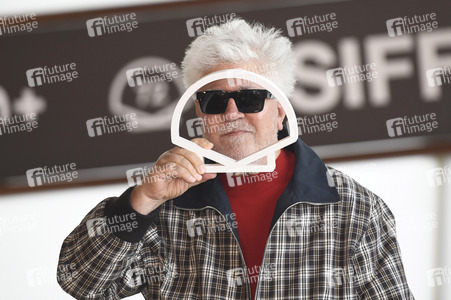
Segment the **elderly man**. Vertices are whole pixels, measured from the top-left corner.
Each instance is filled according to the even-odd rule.
[[[273,172],[254,174],[206,174],[204,163],[195,153],[176,147],[162,154],[142,185],[130,188],[119,197],[106,199],[96,206],[65,240],[60,255],[60,266],[70,265],[78,271],[76,276],[64,276],[64,268],[59,268],[58,281],[64,290],[78,299],[119,299],[141,292],[146,299],[400,299],[413,299],[406,280],[394,229],[394,217],[382,200],[344,174],[325,166],[318,156],[299,139],[296,143],[276,152],[276,168]],[[288,134],[284,125],[285,112],[280,104],[268,91],[253,83],[223,79],[207,84],[196,93],[196,114],[206,121],[204,138],[193,140],[202,148],[211,149],[238,160],[267,147]],[[219,26],[212,27],[190,44],[182,64],[186,84],[190,85],[205,75],[220,70],[239,68],[257,72],[264,76],[278,74],[271,78],[289,98],[293,89],[295,64],[291,42],[277,30],[235,19]],[[210,125],[219,123],[229,130],[208,130]]]

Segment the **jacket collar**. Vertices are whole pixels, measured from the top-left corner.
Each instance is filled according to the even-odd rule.
[[[339,195],[335,187],[330,187],[326,175],[327,169],[325,165],[313,150],[309,147],[299,138],[296,143],[290,145],[284,148],[295,153],[295,166],[292,178],[277,202],[273,220],[273,225],[288,207],[301,202],[319,205],[331,203],[335,203],[340,201]],[[182,195],[174,199],[174,206],[184,209],[202,209],[208,207],[213,207],[225,215],[232,213],[230,203],[218,177],[192,188],[187,191]],[[287,136],[287,132],[285,128],[279,134],[279,139]]]

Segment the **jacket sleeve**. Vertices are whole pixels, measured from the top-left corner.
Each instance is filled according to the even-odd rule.
[[[358,245],[355,254],[352,259],[354,283],[359,299],[367,299],[390,300],[388,299],[410,300],[414,299],[413,295],[408,286],[401,257],[399,245],[396,236],[394,216],[385,203],[379,198],[375,196],[370,215],[369,221],[366,228],[363,228],[364,232]]]
[[[121,299],[141,292],[145,285],[139,284],[139,270],[143,270],[143,259],[140,253],[143,243],[143,237],[159,213],[160,207],[148,215],[142,215],[133,210],[130,203],[130,194],[133,188],[130,188],[117,198],[108,198],[97,205],[68,236],[64,241],[61,249],[57,273],[57,280],[62,289],[77,299]]]

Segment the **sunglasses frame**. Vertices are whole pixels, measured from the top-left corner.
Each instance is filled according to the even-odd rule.
[[[263,110],[266,99],[276,99],[271,92],[265,89],[242,89],[244,90],[233,91],[213,90],[205,91],[201,91],[196,93],[196,98],[200,105],[201,111],[205,114],[223,114],[227,108],[228,102],[231,98],[234,100],[237,107],[240,112],[245,113],[257,113]],[[250,96],[254,96],[259,102],[255,109],[250,110],[245,107],[243,102],[248,102],[252,97]],[[220,109],[213,112],[207,109],[207,107],[210,101],[221,101]],[[222,98],[213,100],[211,99],[216,95]],[[243,97],[247,97],[247,99],[243,100],[242,96]]]

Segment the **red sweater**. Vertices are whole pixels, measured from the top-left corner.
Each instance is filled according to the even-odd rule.
[[[235,214],[240,242],[248,272],[251,285],[252,299],[254,299],[258,276],[258,272],[262,263],[265,248],[276,204],[277,201],[291,178],[294,169],[295,157],[294,153],[282,149],[276,161],[276,169],[272,172],[234,176],[232,173],[220,174],[219,178],[229,199],[232,209]]]

